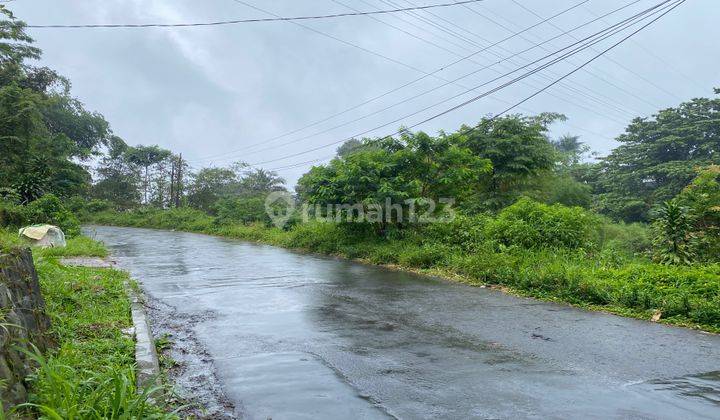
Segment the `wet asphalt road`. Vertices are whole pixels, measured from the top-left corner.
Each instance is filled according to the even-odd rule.
[[[127,228],[93,227],[96,236],[105,242],[122,267],[129,270],[150,296],[175,308],[181,314],[212,314],[194,326],[194,333],[210,353],[226,396],[236,404],[239,416],[255,419],[367,419],[392,417],[413,419],[522,418],[720,418],[720,337],[687,330],[505,295],[501,292],[319,256],[304,255],[273,247],[196,234]]]

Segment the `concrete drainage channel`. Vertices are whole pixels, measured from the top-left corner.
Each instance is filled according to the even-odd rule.
[[[127,283],[125,287],[131,302],[131,311],[134,335],[136,340],[135,351],[135,356],[137,367],[136,378],[139,391],[148,386],[159,385],[159,378],[160,372],[159,361],[151,331],[149,319],[144,306],[141,292],[134,289]],[[93,268],[115,268],[115,264],[113,261],[101,258],[87,257],[75,257],[71,258],[62,258],[60,261],[62,265],[69,266],[77,266]]]

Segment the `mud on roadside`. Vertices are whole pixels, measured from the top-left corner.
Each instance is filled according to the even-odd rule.
[[[183,418],[212,419],[234,419],[241,418],[242,407],[236,407],[224,394],[210,354],[201,342],[195,337],[193,329],[196,324],[213,318],[214,314],[209,311],[202,314],[190,315],[181,313],[171,306],[146,295],[146,307],[151,320],[152,336],[157,340],[162,337],[167,339],[168,343],[159,353],[161,361],[168,361],[160,367],[172,388],[173,397],[177,398],[177,405],[182,406],[179,415]]]

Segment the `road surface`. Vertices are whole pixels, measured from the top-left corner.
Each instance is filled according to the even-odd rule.
[[[176,334],[176,346],[199,349],[187,352],[215,369],[218,384],[240,418],[260,419],[406,418],[411,419],[526,418],[720,418],[720,336],[506,295],[500,292],[326,257],[301,254],[279,248],[196,234],[129,228],[95,227],[85,229],[107,244],[114,257],[140,281],[147,294],[161,305],[159,311],[179,324],[191,319],[190,334]],[[185,382],[202,381],[206,376],[189,366]],[[182,341],[196,340],[192,346]]]

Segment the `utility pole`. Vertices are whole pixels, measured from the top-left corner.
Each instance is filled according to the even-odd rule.
[[[178,158],[178,162],[176,171],[177,175],[177,179],[175,189],[175,207],[178,208],[180,207],[182,187],[182,153],[180,153]]]
[[[171,162],[170,186],[170,199],[168,203],[170,208],[171,207],[172,207],[175,195],[176,188],[175,187],[175,159],[172,159]]]

